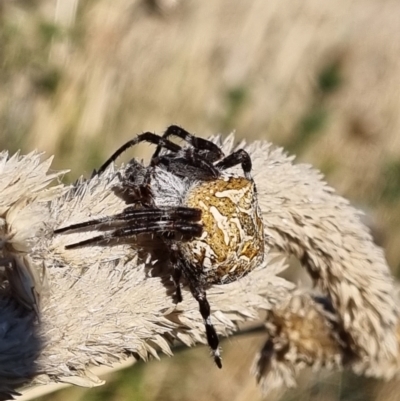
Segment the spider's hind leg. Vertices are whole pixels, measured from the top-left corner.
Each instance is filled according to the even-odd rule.
[[[178,303],[182,302],[183,299],[182,294],[180,282],[182,274],[182,271],[179,264],[179,257],[178,248],[176,244],[172,244],[171,246],[171,250],[170,259],[173,269],[173,271],[171,277],[175,286],[176,291],[175,294],[175,302]]]
[[[129,206],[122,212],[118,214],[75,224],[59,228],[53,231],[56,234],[61,234],[77,230],[98,229],[104,229],[108,230],[103,234],[72,244],[66,245],[65,249],[72,249],[90,245],[98,245],[105,244],[113,240],[117,241],[130,238],[142,234],[155,234],[163,236],[186,238],[191,238],[198,237],[202,234],[203,228],[199,221],[201,217],[201,211],[197,209],[182,207],[175,207],[160,209],[137,209],[133,206]]]
[[[219,368],[222,368],[222,365],[219,347],[219,341],[218,336],[214,327],[211,321],[210,310],[210,306],[207,299],[205,289],[197,284],[196,286],[189,285],[194,298],[198,301],[201,315],[202,315],[206,331],[207,341],[211,349],[214,360],[216,364]]]
[[[205,327],[207,340],[208,344],[211,348],[212,354],[214,361],[219,368],[222,368],[222,364],[219,346],[219,339],[211,320],[211,315],[210,306],[206,296],[206,291],[203,283],[192,273],[192,269],[187,262],[183,259],[181,259],[185,267],[183,273],[188,282],[190,290],[193,296],[197,301],[199,305],[199,309],[202,316]]]

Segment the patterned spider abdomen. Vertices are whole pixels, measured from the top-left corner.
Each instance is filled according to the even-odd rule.
[[[186,206],[200,209],[202,213],[203,234],[187,243],[183,244],[182,249],[186,258],[196,270],[196,275],[200,275],[205,282],[211,284],[223,284],[234,281],[248,273],[260,264],[264,257],[264,233],[260,210],[258,206],[256,190],[254,182],[243,177],[235,176],[225,176],[213,181],[203,182],[197,185],[188,192],[185,202]]]

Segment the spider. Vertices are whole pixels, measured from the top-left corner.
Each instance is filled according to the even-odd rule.
[[[257,201],[256,187],[251,175],[252,162],[248,153],[242,149],[237,150],[225,157],[221,149],[212,142],[193,135],[181,128],[172,124],[161,137],[150,132],[142,133],[119,148],[93,175],[100,175],[127,149],[141,142],[147,142],[158,145],[147,167],[135,159],[131,160],[119,175],[120,184],[115,188],[128,205],[121,213],[67,226],[55,230],[56,234],[87,228],[107,230],[104,234],[73,244],[67,245],[66,250],[85,246],[106,244],[113,240],[137,238],[139,234],[149,234],[164,242],[168,250],[168,260],[171,265],[172,277],[176,290],[176,302],[182,302],[180,283],[181,275],[185,279],[193,296],[197,301],[205,325],[206,337],[216,365],[222,367],[218,337],[210,316],[210,307],[206,294],[206,288],[213,284],[225,284],[239,279],[260,264],[264,257],[264,233],[260,210]],[[240,164],[243,171],[242,176],[225,171]],[[170,141],[168,137],[177,137],[188,144],[183,147]]]

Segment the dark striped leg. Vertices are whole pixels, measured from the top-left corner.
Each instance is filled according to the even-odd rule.
[[[180,127],[175,125],[170,125],[164,133],[162,137],[163,139],[167,139],[171,136],[174,136],[184,140],[195,148],[196,150],[201,152],[202,157],[208,161],[213,162],[221,159],[224,155],[220,148],[217,145],[210,141],[199,137],[194,136],[184,129]],[[151,158],[154,159],[158,157],[162,148],[163,147],[159,145]]]
[[[252,168],[252,164],[251,159],[248,153],[244,149],[239,149],[226,157],[222,160],[216,164],[216,167],[221,170],[225,170],[229,168],[233,167],[239,164],[241,164],[246,178],[250,180],[252,179],[250,173]]]
[[[111,163],[112,163],[124,152],[128,149],[142,142],[148,142],[160,146],[169,150],[176,153],[182,150],[180,146],[151,132],[146,132],[139,135],[135,138],[127,142],[118,149],[98,170],[94,175],[101,175]]]
[[[150,223],[160,221],[185,221],[192,222],[201,220],[201,210],[193,208],[181,207],[170,207],[159,209],[137,209],[134,205],[126,208],[120,213],[71,225],[54,230],[54,234],[59,234],[77,230],[107,228],[119,226],[125,223],[133,226],[137,224]]]
[[[165,235],[170,237],[176,235],[176,234],[188,237],[198,237],[202,234],[203,228],[201,224],[183,221],[173,221],[142,222],[135,222],[128,226],[116,229],[102,235],[90,238],[89,239],[65,246],[65,249],[73,249],[91,245],[102,245],[114,240],[125,239],[144,233],[153,234]]]
[[[182,272],[186,278],[188,282],[190,290],[193,296],[197,301],[199,305],[199,309],[205,326],[207,341],[211,349],[214,361],[219,368],[222,368],[222,363],[220,353],[218,336],[211,320],[210,311],[210,306],[207,299],[204,285],[193,273],[194,270],[185,259],[181,258],[180,260]]]
[[[180,282],[182,274],[182,270],[179,261],[179,255],[178,246],[175,244],[171,244],[171,248],[170,259],[172,266],[173,270],[171,276],[176,290],[175,295],[175,299],[176,303],[180,303],[183,299],[181,289]]]

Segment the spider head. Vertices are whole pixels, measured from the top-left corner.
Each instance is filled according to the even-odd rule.
[[[195,238],[189,243],[185,244],[185,256],[190,259],[195,266],[202,270],[207,282],[221,284],[236,280],[249,272],[262,262],[264,255],[264,233],[260,210],[258,206],[256,189],[254,181],[243,177],[230,175],[208,182],[202,182],[189,191],[186,201],[188,206],[200,209],[202,213],[203,232],[200,238]]]

